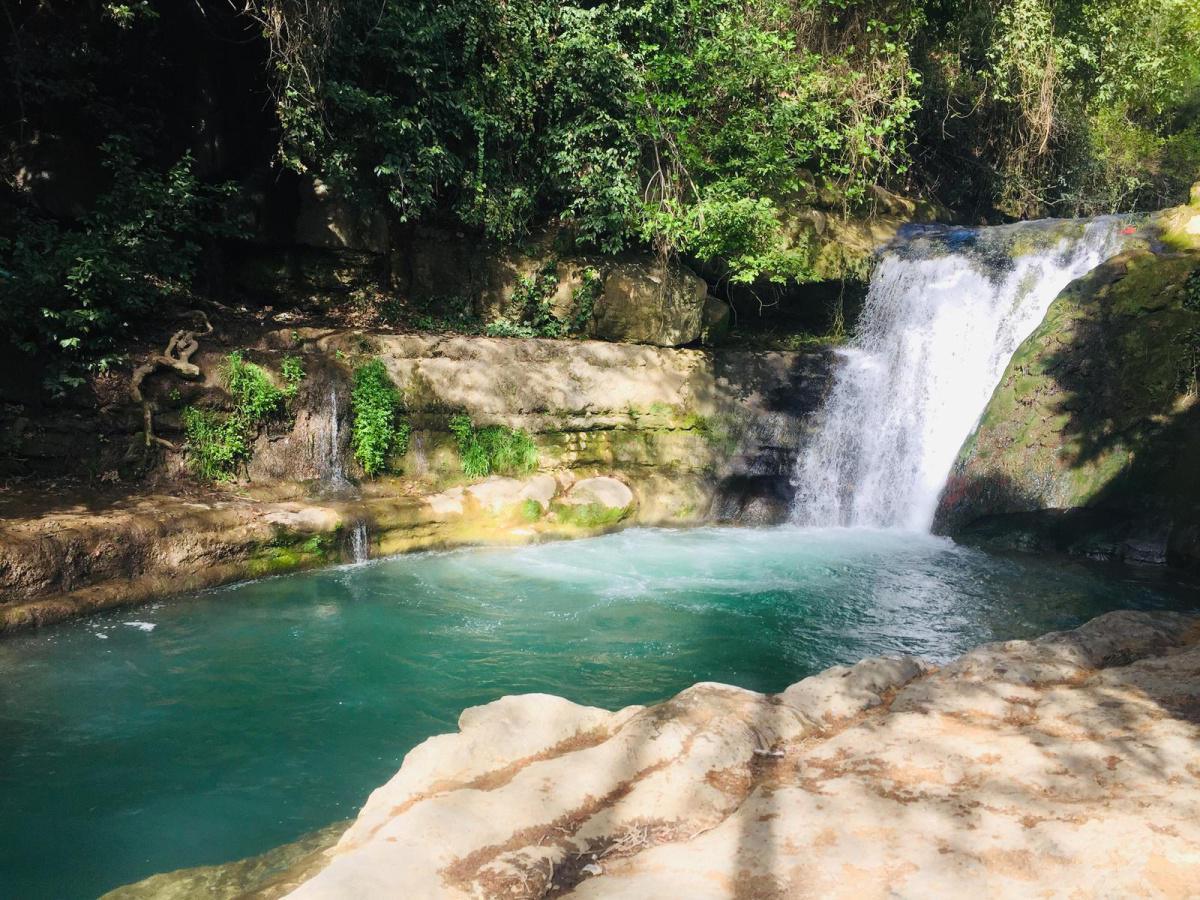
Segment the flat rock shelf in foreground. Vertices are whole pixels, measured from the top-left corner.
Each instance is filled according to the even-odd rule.
[[[412,751],[393,780],[377,790],[313,877],[311,859],[290,896],[303,900],[385,897],[726,897],[1194,896],[1200,873],[1200,617],[1172,613],[1109,612],[1074,631],[979,647],[940,669],[913,658],[870,658],[852,667],[834,667],[771,696],[713,683],[696,684],[665,703],[608,712],[540,694],[513,696],[463,712],[459,733],[433,737]]]

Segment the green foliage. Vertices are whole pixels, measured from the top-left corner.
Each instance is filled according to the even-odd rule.
[[[505,315],[489,324],[484,332],[490,336],[503,337],[540,337],[557,338],[565,334],[565,326],[554,314],[551,300],[558,285],[557,264],[554,260],[548,262],[535,274],[521,277],[514,292]]]
[[[256,426],[282,410],[286,399],[283,391],[276,387],[265,370],[256,364],[245,361],[241,351],[234,351],[229,355],[224,372],[225,384],[233,400],[235,410],[250,423]]]
[[[450,419],[449,429],[456,439],[463,472],[468,478],[477,479],[493,474],[513,475],[529,473],[536,469],[539,461],[537,449],[529,435],[522,429],[513,429],[497,425],[476,428],[467,414],[457,414]]]
[[[504,315],[488,324],[485,333],[495,337],[529,337],[560,338],[585,335],[603,284],[596,268],[588,267],[581,272],[581,282],[572,292],[570,308],[562,319],[555,313],[552,302],[559,285],[557,262],[551,259],[534,275],[521,277]]]
[[[419,308],[411,323],[419,330],[442,332],[450,331],[471,334],[478,333],[481,329],[481,323],[470,298],[461,296],[448,296],[432,298]]]
[[[411,425],[400,417],[401,399],[382,361],[374,359],[354,369],[354,384],[351,398],[353,414],[351,444],[355,456],[369,477],[387,470],[389,457],[401,457],[407,452],[411,433]]]
[[[300,357],[290,356],[285,356],[281,362],[280,373],[285,385],[283,392],[287,400],[295,397],[301,383],[306,376]]]
[[[1006,4],[948,6],[934,12],[924,42],[927,48],[926,96],[918,137],[933,151],[932,164],[945,169],[946,197],[961,207],[968,196],[985,212],[993,206],[1012,216],[1027,216],[1052,212],[1072,214],[1163,206],[1179,201],[1200,169],[1200,6],[1192,0],[1015,0]]]
[[[237,465],[249,456],[250,446],[244,420],[235,415],[220,414],[210,410],[188,407],[181,413],[185,430],[188,460],[195,474],[206,481],[230,481],[236,473]]]
[[[904,42],[921,16],[901,10],[891,23],[857,15],[847,25],[841,3],[707,0],[636,0],[626,3],[458,0],[378,5],[346,0],[331,32],[323,76],[296,87],[294,54],[277,53],[281,80],[292,88],[280,96],[285,161],[297,169],[315,171],[348,192],[383,198],[402,222],[418,219],[448,205],[460,221],[502,241],[520,237],[536,220],[557,219],[585,245],[610,253],[639,243],[724,259],[744,281],[762,273],[778,279],[805,274],[801,254],[788,254],[776,213],[781,203],[812,190],[810,175],[841,183],[850,199],[861,198],[868,184],[904,171],[916,82]],[[289,21],[292,37],[304,33],[304,21]]]
[[[231,480],[236,474],[238,465],[249,459],[255,435],[260,427],[269,420],[282,414],[285,409],[287,395],[274,384],[265,370],[256,364],[245,361],[242,351],[233,351],[227,359],[223,374],[225,385],[232,401],[232,411],[225,413],[191,407],[186,408],[182,414],[186,437],[186,448],[189,461],[195,474],[204,480],[215,481]]]
[[[519,509],[520,517],[525,521],[531,523],[538,521],[543,516],[543,509],[540,502],[531,498],[526,498],[521,504]]]
[[[128,3],[114,3],[110,2],[102,4],[104,12],[117,26],[123,29],[129,29],[139,18],[154,19],[158,18],[158,12],[153,8],[148,0],[136,0],[136,2]]]
[[[1184,288],[1185,294],[1183,302],[1184,308],[1191,311],[1200,312],[1200,268],[1190,274],[1186,279]]]
[[[102,148],[112,185],[74,228],[26,212],[18,215],[12,239],[0,241],[0,324],[10,341],[22,351],[47,355],[47,385],[56,395],[81,384],[87,371],[106,371],[120,360],[120,340],[137,319],[170,302],[187,296],[195,273],[202,238],[228,232],[212,220],[216,201],[227,194],[227,189],[205,187],[196,180],[190,156],[185,156],[164,173],[149,168],[133,155],[129,141],[113,137]]]
[[[572,306],[567,328],[570,333],[577,335],[585,335],[591,322],[596,302],[599,298],[603,287],[599,272],[595,268],[589,267],[584,269],[581,275],[581,284],[574,289],[572,296]]]

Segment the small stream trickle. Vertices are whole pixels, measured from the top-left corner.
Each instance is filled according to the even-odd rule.
[[[365,522],[359,521],[353,527],[350,533],[350,541],[349,545],[351,560],[356,563],[360,563],[368,561],[370,557],[370,549],[368,528]]]
[[[326,471],[325,481],[327,486],[333,489],[340,489],[350,485],[345,473],[340,428],[340,411],[336,384],[330,386],[329,411],[327,434],[328,442],[327,446]]]

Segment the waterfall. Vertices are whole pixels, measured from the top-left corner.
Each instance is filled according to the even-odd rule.
[[[928,531],[941,489],[963,442],[970,435],[1018,345],[1039,325],[1052,301],[1068,283],[1094,268],[1119,249],[1119,220],[1109,217],[1084,222],[1048,220],[987,228],[924,228],[884,252],[876,267],[854,339],[840,354],[839,366],[812,439],[798,457],[792,480],[796,487],[793,520],[804,525],[892,527]]]
[[[326,439],[324,471],[324,481],[326,487],[336,492],[349,487],[349,482],[345,474],[340,429],[340,412],[336,383],[330,387],[328,425],[324,430]]]

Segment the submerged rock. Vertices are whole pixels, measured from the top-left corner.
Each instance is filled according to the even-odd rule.
[[[333,845],[347,825],[343,821],[306,835],[296,841],[257,856],[226,864],[194,867],[158,874],[137,882],[119,887],[103,895],[100,900],[223,900],[251,896],[260,900],[272,900],[284,896],[321,868],[323,861],[322,853]]]
[[[1188,896],[1200,876],[1200,616],[1124,612],[1107,614],[1074,631],[980,647],[940,670],[914,659],[873,659],[828,670],[772,696],[717,684],[698,684],[662,704],[610,713],[544,695],[510,697],[463,713],[458,734],[436,736],[410,752],[397,776],[377,791],[328,855],[324,867],[289,896],[305,899],[357,897],[646,897],[959,896],[980,892],[1002,897],[1096,895]]]

